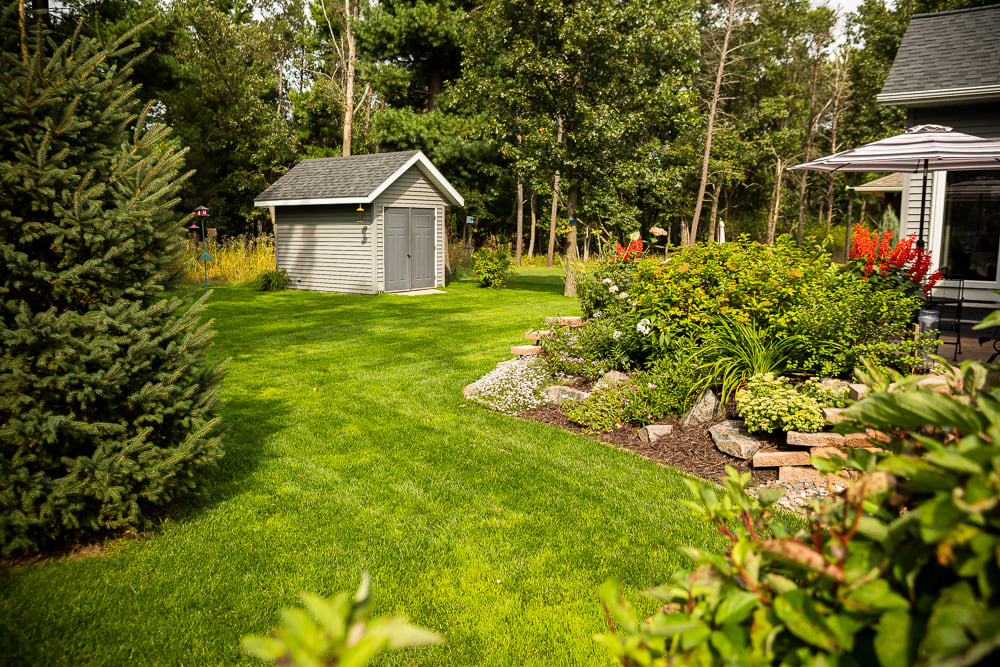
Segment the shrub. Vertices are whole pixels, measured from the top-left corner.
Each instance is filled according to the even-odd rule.
[[[251,281],[262,272],[270,270],[275,266],[275,244],[274,237],[270,235],[259,236],[241,235],[236,237],[220,240],[216,238],[207,238],[205,246],[207,252],[214,258],[206,263],[196,260],[202,251],[201,239],[188,241],[183,267],[185,284],[197,284],[204,280],[207,271],[207,279],[215,283],[234,284],[243,284]]]
[[[585,400],[564,404],[564,411],[568,419],[593,433],[610,431],[622,423],[647,424],[665,417],[675,417],[681,415],[693,405],[698,375],[694,358],[678,350],[664,357],[650,370],[636,372],[627,380],[610,387],[596,390]]]
[[[489,287],[498,289],[503,287],[514,275],[514,260],[511,255],[510,244],[493,243],[476,252],[474,256],[474,265],[473,270],[480,285],[484,287]]]
[[[815,377],[810,377],[797,388],[800,393],[813,399],[822,407],[844,407],[851,403],[849,396],[850,392],[849,387],[835,387],[823,385],[820,379]]]
[[[287,271],[283,269],[272,269],[258,274],[254,281],[255,286],[262,291],[278,291],[283,289],[287,283],[289,279]]]
[[[386,650],[395,650],[444,643],[444,639],[435,632],[413,625],[401,617],[380,617],[370,620],[370,579],[366,573],[352,601],[345,591],[328,600],[303,591],[299,596],[309,613],[298,609],[285,609],[281,611],[282,623],[273,637],[248,636],[243,638],[242,645],[247,652],[263,661],[278,665],[292,665],[298,667],[311,667],[315,665],[352,665],[359,667],[369,664],[376,655]]]
[[[796,431],[803,432],[817,432],[823,429],[825,420],[821,405],[815,398],[795,390],[789,382],[770,373],[756,375],[748,380],[745,387],[736,393],[736,401],[739,414],[744,418],[747,431],[752,432]]]
[[[161,293],[183,252],[182,221],[171,211],[182,183],[183,152],[175,150],[167,128],[137,110],[125,43],[135,32],[105,44],[78,34],[62,45],[55,44],[42,21],[19,28],[15,2],[0,14],[0,90],[21,92],[0,97],[0,250],[4,263],[0,286],[0,552],[38,549],[51,540],[75,537],[81,533],[140,526],[149,508],[166,503],[197,487],[199,474],[222,455],[216,409],[223,367],[209,367],[205,358],[213,333],[198,317],[205,300],[163,299]]]
[[[688,481],[699,502],[690,505],[724,534],[731,544],[723,555],[687,550],[698,566],[671,584],[653,589],[648,594],[666,604],[651,618],[643,622],[612,581],[600,593],[613,627],[599,639],[623,664],[876,665],[883,666],[992,664],[1000,654],[1000,605],[996,593],[1000,576],[1000,480],[994,465],[1000,457],[1000,389],[986,386],[987,367],[966,361],[956,397],[916,388],[915,381],[873,371],[864,378],[875,392],[844,413],[854,421],[843,430],[875,429],[890,436],[886,454],[852,448],[847,459],[813,459],[827,473],[846,467],[858,475],[840,495],[815,507],[815,517],[801,533],[771,509],[783,490],[759,489],[756,498],[745,491],[750,477],[729,470],[722,497],[711,483]]]
[[[535,358],[524,358],[499,366],[475,383],[470,400],[489,409],[509,414],[514,414],[542,406],[545,402],[540,392],[553,378],[545,363]]]

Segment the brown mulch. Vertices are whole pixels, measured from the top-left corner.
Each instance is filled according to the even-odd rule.
[[[775,481],[777,477],[775,469],[752,469],[749,461],[732,457],[718,450],[712,441],[708,428],[722,420],[681,428],[678,419],[661,419],[656,424],[669,424],[674,427],[671,435],[651,443],[643,442],[638,435],[639,426],[625,425],[609,432],[596,435],[586,434],[582,428],[568,420],[558,405],[546,405],[517,415],[522,418],[552,425],[565,430],[586,435],[605,443],[629,450],[656,462],[721,483],[725,478],[725,466],[730,466],[740,472],[751,472],[754,485]]]

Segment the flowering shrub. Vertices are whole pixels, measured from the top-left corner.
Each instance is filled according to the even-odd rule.
[[[522,359],[497,367],[474,384],[470,400],[491,410],[509,414],[515,414],[543,405],[545,401],[540,392],[553,378],[545,363],[536,358]]]
[[[797,392],[787,380],[775,377],[771,372],[754,376],[748,380],[744,388],[735,393],[738,413],[744,418],[747,432],[774,432],[774,430],[808,432],[817,432],[823,429],[825,421],[821,405],[814,398]]]
[[[917,248],[915,235],[906,236],[893,246],[892,241],[894,234],[892,230],[887,230],[881,234],[869,230],[859,225],[855,225],[852,232],[853,241],[849,254],[849,263],[852,272],[886,289],[898,289],[912,294],[920,289],[926,296],[941,277],[941,273],[937,271],[928,275],[931,264],[931,253],[925,248]]]
[[[630,242],[627,247],[622,247],[617,241],[615,249],[618,261],[625,262],[631,261],[641,256],[643,249],[643,243],[636,232],[631,238]]]

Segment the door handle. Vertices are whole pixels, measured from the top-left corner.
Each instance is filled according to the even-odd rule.
[[[411,256],[411,254],[409,253],[407,253],[407,257],[410,258]]]

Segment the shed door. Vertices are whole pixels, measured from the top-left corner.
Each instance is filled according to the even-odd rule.
[[[386,208],[384,213],[385,229],[385,291],[396,292],[435,287],[434,209]]]

